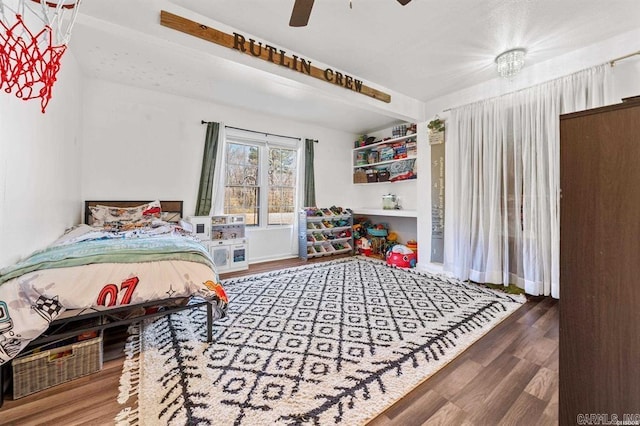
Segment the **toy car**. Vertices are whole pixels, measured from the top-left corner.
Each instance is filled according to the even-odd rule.
[[[387,251],[386,257],[386,261],[388,265],[390,265],[402,268],[414,268],[417,263],[417,254],[407,247],[403,245],[394,245],[391,249]]]

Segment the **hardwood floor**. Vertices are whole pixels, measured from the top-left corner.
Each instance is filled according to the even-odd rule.
[[[370,426],[395,425],[558,425],[558,303],[550,298],[529,301],[448,365],[370,422]],[[15,401],[9,395],[0,411],[0,425],[33,425],[46,423],[52,425],[109,425],[122,407],[116,402],[123,358],[116,355],[122,351],[119,345],[112,345],[109,349],[117,358],[105,362],[103,369],[99,372]],[[298,258],[252,265],[249,270],[222,275],[222,279],[306,264]],[[321,258],[311,260],[305,263],[327,260]]]

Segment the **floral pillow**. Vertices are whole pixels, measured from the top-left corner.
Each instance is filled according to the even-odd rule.
[[[151,226],[153,221],[160,219],[162,213],[161,206],[159,201],[154,201],[149,203],[138,206],[124,208],[109,206],[98,205],[90,207],[92,219],[91,225],[97,227],[102,227],[106,230],[115,231],[120,231],[133,229],[141,227]]]

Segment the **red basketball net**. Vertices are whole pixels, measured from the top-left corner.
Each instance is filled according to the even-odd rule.
[[[7,27],[4,22],[0,22],[0,40],[2,44],[0,54],[0,74],[2,78],[0,89],[4,88],[5,92],[9,93],[14,92],[17,97],[24,100],[39,98],[43,114],[51,97],[51,91],[60,67],[60,60],[67,49],[67,45],[53,46],[52,41],[52,29],[47,25],[38,33],[34,35],[26,26],[20,15],[16,15],[16,22],[12,27]]]
[[[66,44],[53,46],[52,28],[46,24],[38,34],[33,34],[26,26],[21,15],[16,15],[16,23],[9,27],[0,20],[0,75],[2,79],[0,83],[0,88],[9,93],[14,92],[17,97],[25,100],[41,98],[41,111],[44,112],[52,96],[52,86],[56,80],[56,76],[60,68],[60,60],[67,48]]]

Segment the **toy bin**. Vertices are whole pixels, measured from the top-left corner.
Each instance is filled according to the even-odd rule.
[[[368,227],[367,232],[370,236],[377,237],[385,237],[389,234],[388,233],[387,229],[379,229],[373,228],[369,228]]]
[[[324,255],[327,256],[331,255],[336,251],[332,244],[328,244],[324,246],[323,247],[325,251]]]

